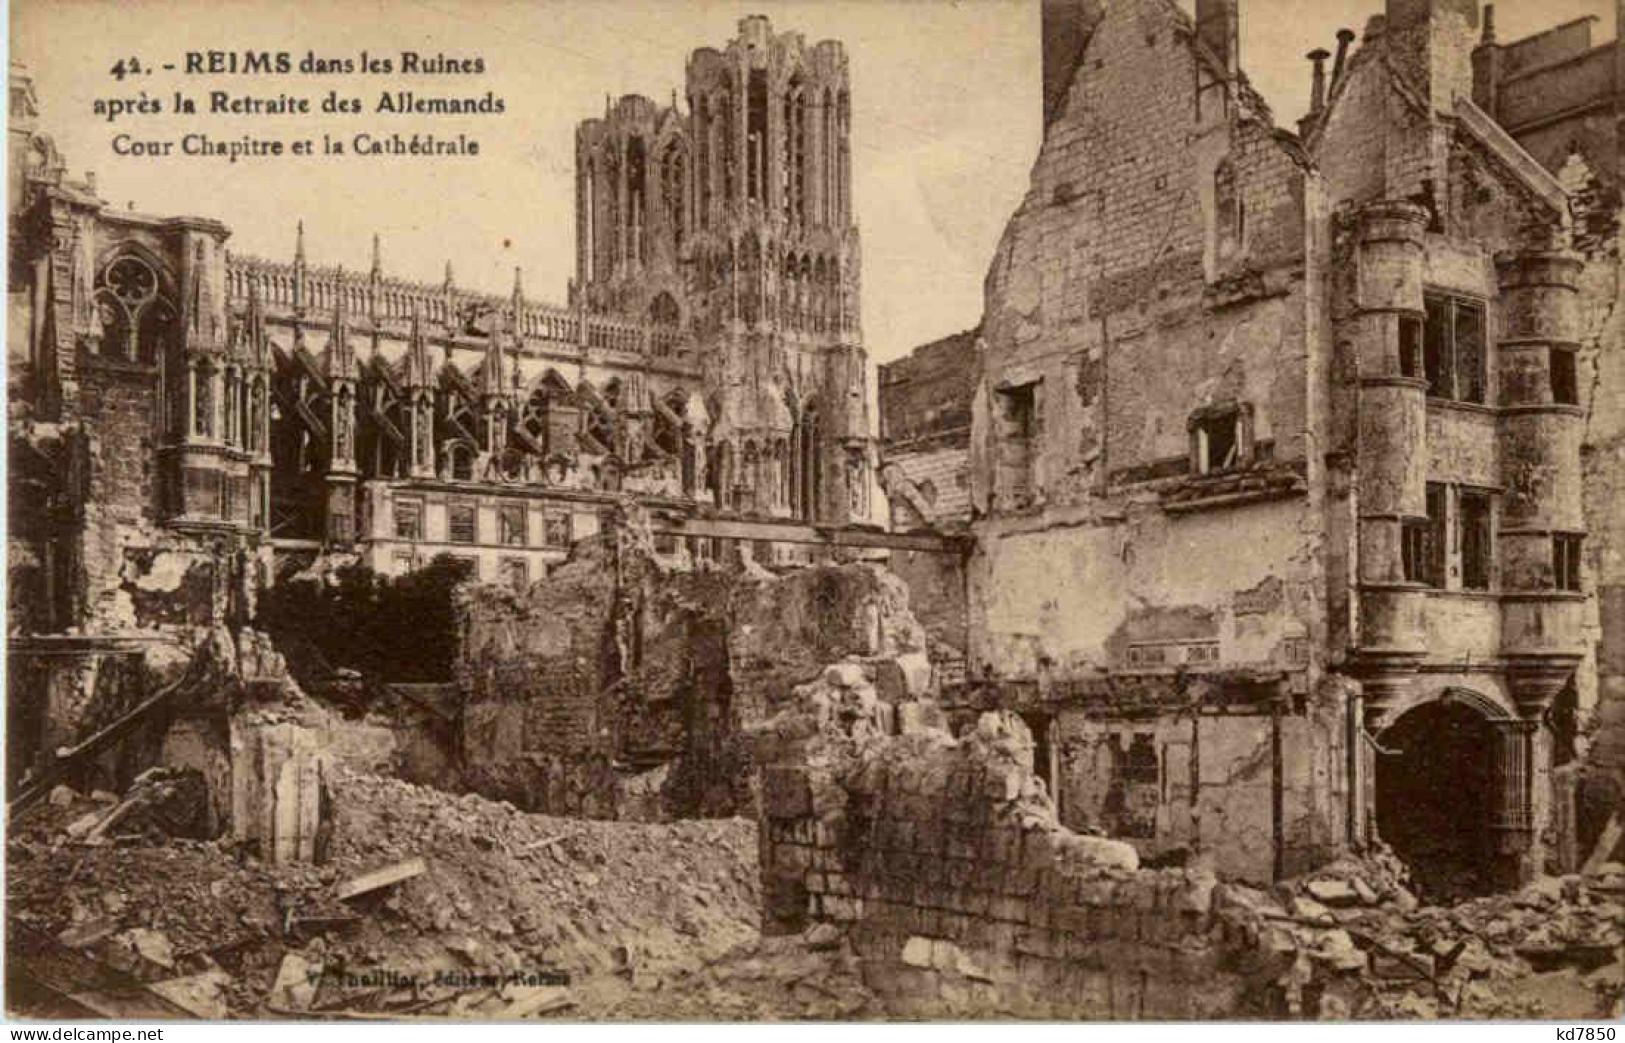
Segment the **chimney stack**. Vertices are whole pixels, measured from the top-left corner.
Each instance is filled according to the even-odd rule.
[[[1488,114],[1499,120],[1501,116],[1499,109],[1500,89],[1504,73],[1504,57],[1502,47],[1497,43],[1494,16],[1494,4],[1484,6],[1483,15],[1483,27],[1480,43],[1472,50],[1472,96],[1475,103]]]
[[[1480,24],[1478,0],[1386,0],[1386,46],[1389,59],[1407,82],[1425,98],[1433,111],[1448,112],[1453,109],[1455,97],[1472,95],[1473,77],[1471,55]]]
[[[1228,77],[1234,78],[1239,70],[1239,14],[1236,0],[1196,0],[1196,35],[1221,61]]]
[[[1043,127],[1047,130],[1051,123],[1063,113],[1069,92],[1086,47],[1099,16],[1098,4],[1092,0],[1041,0],[1042,71],[1043,83]]]
[[[1313,65],[1311,99],[1310,110],[1311,115],[1318,114],[1324,108],[1326,92],[1325,65],[1326,59],[1330,57],[1330,53],[1323,48],[1317,48],[1306,55]]]

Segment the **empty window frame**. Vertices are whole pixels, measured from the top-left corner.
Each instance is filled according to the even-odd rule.
[[[1493,554],[1490,494],[1481,491],[1462,489],[1459,491],[1457,532],[1461,556],[1462,590],[1490,590]]]
[[[1420,581],[1432,587],[1442,589],[1446,586],[1448,540],[1447,517],[1448,487],[1441,483],[1428,483],[1426,487],[1426,510],[1427,516],[1425,562]]]
[[[544,544],[549,547],[558,548],[568,547],[571,542],[571,520],[569,515],[564,513],[550,513],[544,516]]]
[[[1485,311],[1482,303],[1431,291],[1425,295],[1426,319],[1423,340],[1424,370],[1430,397],[1479,404],[1486,402],[1487,359]]]
[[[1112,834],[1122,837],[1148,839],[1157,837],[1157,810],[1160,799],[1160,761],[1154,735],[1150,733],[1134,733],[1126,749],[1122,745],[1122,736],[1113,734],[1109,745],[1113,755],[1113,773],[1104,809],[1112,822]]]
[[[1250,435],[1251,428],[1247,408],[1239,406],[1202,410],[1190,420],[1192,468],[1198,474],[1217,473],[1245,466],[1252,457],[1252,449]]]
[[[1553,534],[1553,569],[1555,590],[1577,592],[1581,591],[1581,553],[1583,544],[1582,537],[1576,534]]]
[[[453,503],[448,506],[448,541],[454,543],[471,544],[477,542],[477,513],[475,505],[466,503]]]
[[[1019,504],[1029,499],[1033,491],[1033,471],[1036,452],[1035,441],[1039,424],[1038,411],[1037,383],[1029,383],[1000,389],[996,393],[999,416],[998,487],[1009,502]]]
[[[397,539],[412,540],[419,540],[423,538],[423,503],[418,500],[397,500],[394,505],[394,534]]]
[[[526,512],[524,504],[505,504],[498,508],[499,534],[499,542],[506,546],[523,546],[527,543],[526,530]]]
[[[1550,381],[1552,400],[1554,404],[1579,405],[1579,397],[1576,352],[1569,348],[1554,347],[1550,349],[1549,360]]]

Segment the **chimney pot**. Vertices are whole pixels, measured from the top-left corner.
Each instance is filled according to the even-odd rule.
[[[1337,35],[1338,45],[1331,80],[1330,89],[1334,91],[1341,81],[1345,68],[1349,48],[1357,35],[1350,29],[1345,27],[1338,30]]]
[[[1325,62],[1331,53],[1323,48],[1317,48],[1305,55],[1313,64],[1313,77],[1310,109],[1311,113],[1318,113],[1324,108],[1325,96]]]
[[[1349,45],[1354,43],[1354,29],[1337,29],[1337,62],[1332,62],[1331,73],[1331,90],[1336,92],[1337,84],[1342,83],[1342,72],[1349,61]]]

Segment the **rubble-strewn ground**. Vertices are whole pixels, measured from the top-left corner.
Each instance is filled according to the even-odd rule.
[[[562,819],[524,813],[474,795],[456,796],[385,778],[348,775],[333,786],[334,826],[330,860],[321,865],[271,866],[223,841],[203,842],[149,835],[89,848],[69,841],[63,830],[97,804],[82,796],[70,805],[42,804],[23,815],[11,830],[7,901],[12,924],[38,929],[148,983],[209,973],[226,982],[219,998],[232,1016],[264,1016],[281,1009],[401,1010],[442,995],[454,1001],[422,1007],[424,1013],[494,1014],[507,1007],[514,989],[384,989],[386,976],[470,978],[565,971],[571,980],[564,1017],[670,1017],[679,1004],[693,1017],[833,1016],[850,1008],[828,1005],[829,974],[787,966],[788,977],[812,977],[804,1007],[795,1004],[793,982],[781,974],[768,984],[746,967],[728,978],[743,982],[736,991],[719,985],[705,968],[744,960],[757,943],[758,881],[755,825],[740,818],[655,825]],[[345,904],[332,896],[337,886],[354,876],[413,857],[425,860],[425,874]],[[322,971],[314,996],[272,996],[279,970],[290,953]]]
[[[756,826],[742,819],[646,824],[552,818],[470,795],[456,796],[386,778],[350,774],[333,784],[334,827],[325,864],[272,866],[230,844],[114,830],[101,847],[70,841],[65,827],[101,806],[88,797],[34,807],[12,824],[7,888],[12,943],[20,928],[59,939],[69,948],[153,985],[164,995],[216,1016],[488,1016],[539,996],[539,1016],[577,1020],[685,1020],[850,1019],[886,1017],[837,930],[822,924],[806,936],[762,938]],[[1590,878],[1543,879],[1523,891],[1445,907],[1417,906],[1380,858],[1338,863],[1256,899],[1281,908],[1280,929],[1322,948],[1342,948],[1370,984],[1356,1010],[1320,1009],[1321,1016],[1357,1018],[1604,1016],[1620,1012],[1625,870],[1614,864]],[[358,875],[418,856],[425,873],[346,903],[333,896],[338,886]],[[18,1013],[50,1016],[52,1008],[24,1004]],[[562,988],[544,976],[557,970],[570,976]],[[517,975],[497,988],[481,979]]]
[[[1592,877],[1541,878],[1520,891],[1483,897],[1450,906],[1419,905],[1393,872],[1398,860],[1388,858],[1345,859],[1278,888],[1275,897],[1284,900],[1283,928],[1322,953],[1365,957],[1362,973],[1366,987],[1355,1005],[1346,1010],[1322,1010],[1322,1016],[1364,1019],[1618,1017],[1625,1011],[1625,868],[1613,863]]]

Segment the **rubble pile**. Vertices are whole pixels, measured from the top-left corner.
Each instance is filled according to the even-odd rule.
[[[719,960],[755,939],[758,903],[755,830],[744,820],[687,821],[663,826],[537,817],[474,795],[455,796],[392,779],[342,774],[332,784],[334,831],[325,863],[271,863],[230,838],[208,842],[164,835],[151,826],[89,846],[69,834],[69,826],[91,813],[105,818],[111,805],[67,792],[20,815],[9,833],[8,903],[13,947],[38,937],[128,975],[201,1017],[352,1016],[393,1013],[513,1016],[514,1010],[571,1010],[605,991],[613,995]],[[48,962],[14,951],[28,965]]]
[[[1349,1016],[1377,1018],[1523,1018],[1619,1015],[1625,991],[1621,953],[1625,951],[1625,868],[1614,862],[1593,876],[1541,877],[1520,891],[1483,897],[1450,906],[1420,905],[1403,886],[1382,878],[1380,861],[1346,859],[1276,888],[1271,915],[1283,923],[1296,942],[1321,950],[1347,953],[1369,989]]]

